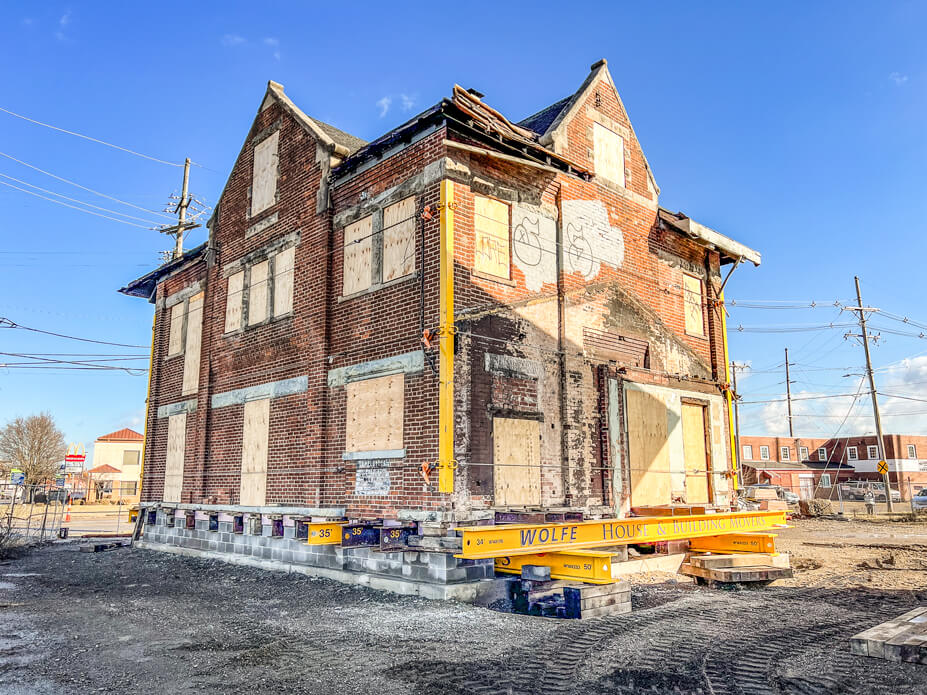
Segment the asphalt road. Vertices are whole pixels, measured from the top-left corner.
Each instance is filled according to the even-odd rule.
[[[92,554],[79,552],[75,543],[53,545],[0,565],[0,648],[0,692],[42,695],[82,692],[263,693],[311,694],[322,693],[497,693],[502,694],[599,693],[881,693],[903,695],[927,692],[927,667],[852,656],[847,648],[849,636],[927,601],[927,587],[906,591],[796,587],[724,592],[695,586],[663,585],[634,587],[632,614],[580,622],[518,616],[460,604],[398,596],[321,580],[130,548]]]

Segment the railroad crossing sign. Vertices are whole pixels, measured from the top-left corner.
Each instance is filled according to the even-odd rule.
[[[885,460],[881,460],[878,464],[878,472],[883,475],[888,474],[888,465]]]

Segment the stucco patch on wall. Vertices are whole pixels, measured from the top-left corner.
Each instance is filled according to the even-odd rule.
[[[598,274],[603,261],[615,267],[622,266],[624,259],[624,240],[620,228],[610,226],[606,207],[602,202],[594,200],[567,200],[563,202],[564,238],[564,250],[565,270],[578,273],[588,280],[595,278]]]

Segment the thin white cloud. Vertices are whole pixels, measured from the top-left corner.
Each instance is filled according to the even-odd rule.
[[[21,20],[21,24],[25,26],[31,26],[34,22],[33,18],[29,17],[25,17]]]
[[[413,108],[415,104],[415,97],[405,94],[401,94],[400,97],[402,110],[407,112]]]
[[[386,116],[391,106],[392,102],[392,98],[389,96],[383,96],[381,99],[377,100],[376,105],[380,110],[379,116],[382,118]]]
[[[55,32],[55,38],[60,41],[64,41],[66,39],[65,30],[69,25],[71,21],[71,10],[67,10],[58,20],[58,25],[59,29]]]
[[[889,75],[889,79],[894,82],[898,87],[906,83],[909,79],[907,75],[897,72],[893,72]]]
[[[222,45],[228,47],[235,47],[246,44],[247,40],[243,37],[239,35],[235,34],[225,34],[221,40]]]
[[[267,46],[271,47],[273,50],[272,54],[275,60],[279,61],[281,58],[281,54],[279,49],[280,45],[279,39],[272,37],[267,37],[263,39],[263,43]]]

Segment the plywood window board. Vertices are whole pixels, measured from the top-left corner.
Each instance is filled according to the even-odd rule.
[[[625,187],[625,181],[624,142],[621,136],[598,123],[593,123],[594,164],[595,174],[623,187]]]
[[[245,402],[244,406],[241,475],[239,504],[249,506],[261,506],[266,504],[267,470],[269,427],[270,398]]]
[[[225,333],[236,331],[240,329],[242,324],[242,312],[244,281],[244,271],[242,270],[229,276],[227,282],[227,287],[228,291],[227,296],[225,324]]]
[[[186,424],[186,414],[182,413],[168,417],[168,437],[164,479],[164,489],[162,497],[164,502],[180,502],[183,482]]]
[[[411,196],[385,208],[383,215],[383,272],[382,279],[384,283],[412,274],[415,266],[416,243],[415,226],[415,197]]]
[[[631,505],[636,506],[664,505],[672,503],[672,483],[667,409],[663,401],[648,393],[635,389],[626,389],[626,416],[631,492]]]
[[[705,504],[710,503],[708,453],[705,425],[705,406],[698,404],[683,402],[681,406],[681,412],[685,469],[685,480],[686,504]]]
[[[185,303],[181,301],[173,306],[170,311],[169,338],[168,353],[168,357],[182,354],[184,345],[183,340],[183,336],[185,313],[186,308]]]
[[[253,325],[264,322],[268,317],[269,289],[269,260],[265,260],[251,266],[250,272],[248,306],[248,325]]]
[[[510,208],[506,203],[482,196],[476,195],[474,199],[474,271],[510,280],[511,241]]]
[[[354,452],[393,450],[403,449],[404,405],[404,374],[397,374],[352,382],[346,384],[346,416],[345,431],[346,435],[345,452]]]
[[[541,504],[540,477],[540,422],[536,420],[495,417],[493,421],[493,454],[494,502],[495,506],[516,506],[537,505]]]
[[[293,307],[293,296],[295,261],[295,247],[291,247],[276,254],[274,258],[274,273],[273,314],[274,318],[290,313]]]
[[[372,281],[372,240],[373,216],[371,215],[346,226],[344,230],[344,244],[343,287],[342,292],[343,296],[349,296],[370,288]]]
[[[188,306],[182,394],[186,395],[195,393],[198,388],[200,366],[203,304],[204,294],[201,292],[190,298]]]
[[[684,304],[685,318],[685,329],[687,333],[702,336],[704,335],[704,326],[702,306],[703,300],[702,282],[700,278],[683,273]]]
[[[278,150],[279,132],[278,130],[255,146],[254,153],[251,206],[250,214],[253,216],[268,208],[276,202],[276,191],[278,172]]]

